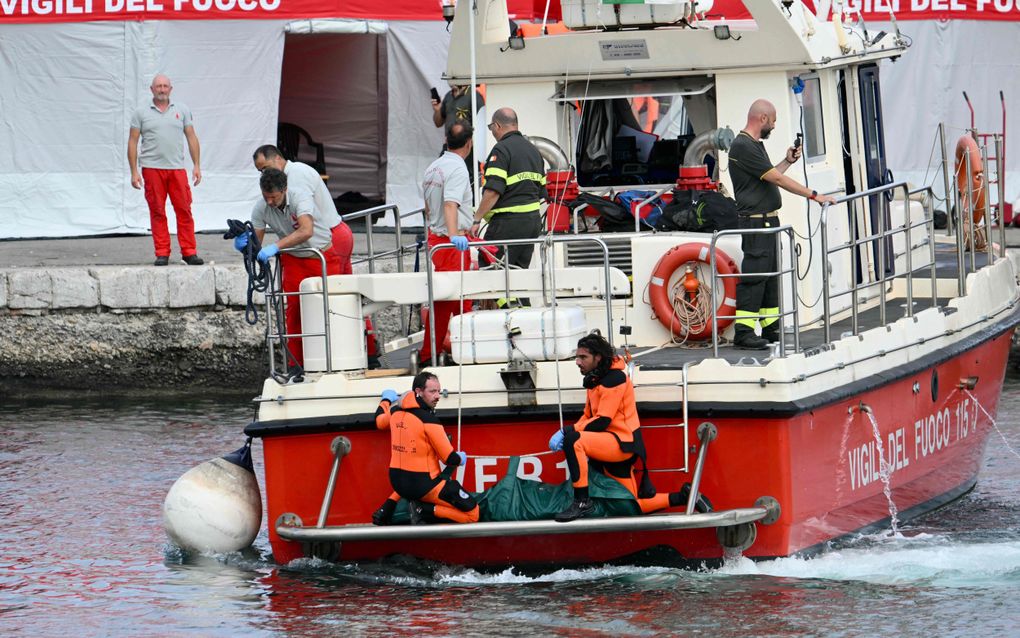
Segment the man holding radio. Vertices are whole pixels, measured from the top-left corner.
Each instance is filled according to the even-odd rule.
[[[758,99],[750,107],[745,126],[736,137],[729,151],[729,168],[741,229],[761,229],[779,226],[779,210],[783,204],[780,188],[822,204],[836,202],[834,197],[819,194],[785,175],[787,169],[801,158],[801,136],[786,152],[782,161],[773,166],[762,141],[774,130],[777,118],[775,106],[767,100]],[[743,260],[740,268],[743,275],[737,285],[734,346],[742,349],[767,350],[770,342],[780,341],[779,318],[778,275],[758,274],[778,272],[776,237],[772,234],[755,233],[742,235]],[[755,323],[761,323],[761,337],[755,334]]]

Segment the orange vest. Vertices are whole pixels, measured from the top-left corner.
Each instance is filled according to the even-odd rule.
[[[406,393],[399,407],[390,410],[389,425],[391,436],[391,455],[390,468],[412,472],[428,473],[433,478],[440,474],[439,460],[446,461],[454,453],[454,449],[434,412],[422,406],[413,393]]]
[[[597,419],[604,417],[610,419],[610,424],[606,430],[615,434],[622,443],[633,442],[635,432],[640,425],[636,406],[633,384],[625,372],[626,366],[622,358],[618,356],[614,359],[609,371],[599,380],[597,385],[587,390],[587,399],[583,415],[575,425],[576,431],[583,431],[589,424]]]

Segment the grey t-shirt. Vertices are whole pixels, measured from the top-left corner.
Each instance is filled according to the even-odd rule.
[[[324,224],[330,228],[335,227],[341,220],[334,201],[326,185],[317,171],[311,165],[287,160],[283,170],[288,179],[288,193],[306,193],[311,196],[317,210],[322,217]]]
[[[251,217],[252,224],[255,229],[264,230],[268,227],[281,238],[290,234],[298,228],[298,218],[303,215],[311,216],[313,223],[313,235],[310,240],[296,245],[291,248],[315,248],[321,250],[330,244],[332,239],[330,227],[326,226],[321,216],[317,214],[315,206],[311,197],[303,193],[297,194],[293,193],[288,189],[282,210],[268,205],[261,197],[254,205]],[[311,253],[298,254],[303,257],[312,257]]]
[[[444,236],[449,234],[444,214],[444,202],[455,202],[458,206],[458,222],[459,230],[469,230],[473,222],[473,212],[469,205],[472,201],[471,181],[463,158],[450,151],[446,151],[430,165],[425,172],[423,184],[426,205],[428,209],[428,221],[430,232]]]
[[[139,161],[142,168],[175,169],[185,168],[184,150],[186,143],[184,129],[192,125],[192,115],[190,109],[184,104],[171,102],[166,111],[162,112],[151,102],[135,111],[131,119],[130,128],[139,130],[141,134]]]

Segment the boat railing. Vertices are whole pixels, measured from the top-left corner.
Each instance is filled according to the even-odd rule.
[[[276,267],[273,271],[273,282],[265,294],[267,324],[266,337],[269,354],[270,375],[275,379],[279,377],[276,366],[277,355],[281,356],[285,370],[289,369],[288,361],[287,338],[322,337],[325,342],[325,352],[331,352],[328,296],[329,292],[326,260],[321,251],[313,248],[287,248],[279,250],[280,254],[299,254],[305,257],[310,251],[318,259],[323,283],[321,291],[309,291],[283,292],[282,281],[282,270],[277,256]],[[324,330],[320,332],[287,333],[283,307],[289,297],[299,298],[305,295],[321,295],[324,318]],[[332,372],[332,357],[326,356],[326,372]]]
[[[421,216],[422,220],[422,228],[427,227],[428,222],[424,207],[417,208],[407,212],[401,212],[399,206],[395,204],[386,204],[343,215],[344,222],[365,219],[367,256],[352,261],[352,265],[359,264],[367,262],[369,273],[376,273],[376,260],[396,256],[396,272],[404,272],[404,254],[413,250],[419,250],[423,244],[422,240],[418,238],[415,242],[404,245],[403,240],[403,220],[410,217]],[[374,248],[373,223],[373,216],[392,211],[394,220],[395,248],[376,253]],[[402,312],[399,318],[402,334],[407,334],[408,320]]]
[[[786,317],[790,318],[793,324],[794,351],[799,351],[800,333],[799,319],[795,302],[791,310],[785,309],[783,278],[788,276],[790,288],[796,296],[796,269],[795,262],[791,259],[789,267],[783,267],[781,258],[776,261],[777,270],[768,272],[751,274],[736,272],[728,274],[720,274],[717,262],[717,244],[721,238],[729,236],[771,235],[775,242],[775,255],[782,256],[782,236],[786,235],[791,246],[794,240],[792,227],[787,225],[768,228],[754,229],[733,229],[714,232],[710,244],[710,270],[713,275],[711,290],[712,290],[711,316],[713,356],[719,357],[719,330],[718,321],[722,319],[737,319],[737,314],[723,315],[718,313],[723,292],[724,279],[736,279],[745,281],[757,278],[776,277],[778,289],[779,308],[778,317],[780,338],[778,355],[783,358],[786,354],[785,333]],[[773,314],[742,314],[741,318],[761,320],[773,317]]]
[[[538,247],[543,275],[542,280],[543,302],[549,300],[554,308],[557,303],[555,277],[555,257],[554,248],[556,244],[593,243],[603,252],[604,294],[607,317],[605,336],[611,345],[613,345],[612,289],[609,250],[607,244],[599,237],[565,235],[544,235],[533,239],[488,240],[470,243],[479,248],[490,246],[502,247],[504,256],[509,246],[523,246],[534,245]],[[443,243],[429,248],[428,257],[425,261],[428,293],[428,308],[434,308],[433,269],[433,256],[440,250],[457,250],[453,243]],[[438,352],[436,346],[435,313],[429,313],[430,335],[430,344],[431,352]],[[509,268],[504,268],[504,297],[510,299]],[[442,366],[442,357],[437,357],[437,364]],[[548,284],[543,273],[547,272],[550,278]]]
[[[860,332],[859,308],[862,293],[878,287],[879,326],[888,326],[887,291],[893,281],[900,278],[905,280],[906,300],[904,317],[914,316],[913,286],[915,270],[919,267],[930,269],[932,305],[937,304],[937,287],[934,239],[934,216],[932,212],[932,197],[928,197],[924,219],[916,222],[912,221],[910,211],[911,194],[927,191],[931,188],[909,189],[907,182],[894,182],[837,198],[833,204],[823,203],[819,227],[822,251],[827,266],[839,253],[848,252],[851,260],[860,259],[865,250],[874,250],[876,257],[876,268],[862,270],[861,277],[847,288],[836,292],[831,291],[831,273],[828,267],[822,268],[822,289],[824,343],[831,343],[833,319],[831,310],[834,299],[850,295],[851,333],[857,336]],[[904,222],[899,227],[885,228],[888,222],[885,207],[874,216],[877,228],[868,234],[860,236],[857,203],[866,198],[885,198],[890,202],[895,190],[903,190]],[[831,205],[846,204],[850,223],[850,230],[847,241],[830,247],[828,228]],[[928,231],[925,241],[929,247],[930,263],[918,266],[913,263],[913,244],[911,234],[913,230],[922,227]],[[893,237],[903,235],[905,248],[904,257],[905,265],[903,274],[896,273],[895,263],[896,256],[892,251]],[[893,263],[886,264],[890,256]]]

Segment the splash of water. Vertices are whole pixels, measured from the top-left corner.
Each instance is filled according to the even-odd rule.
[[[1007,450],[1019,459],[1020,455],[1011,445],[1005,435],[998,426],[997,421],[981,404],[975,395],[965,388],[964,392],[974,401],[976,408],[981,410],[989,420],[992,426],[1000,436]],[[975,413],[974,422],[977,422]]]
[[[883,488],[883,492],[888,502],[890,517],[891,535],[897,537],[901,536],[898,526],[898,509],[893,500],[891,486],[891,476],[893,469],[892,465],[886,460],[885,451],[883,446],[881,433],[879,429],[877,421],[870,410],[861,410],[868,418],[871,424],[876,443],[876,448],[878,452],[879,464],[879,477],[882,482]]]

